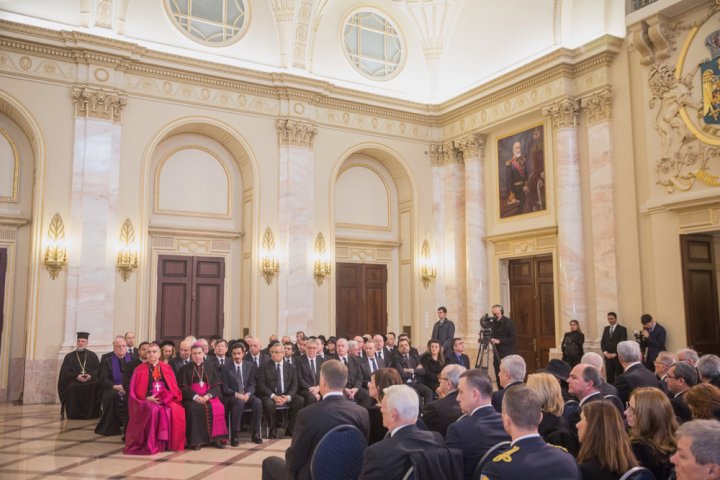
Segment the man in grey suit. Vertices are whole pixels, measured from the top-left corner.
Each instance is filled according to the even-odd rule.
[[[455,336],[455,328],[454,323],[447,318],[447,311],[446,307],[442,306],[437,309],[438,320],[433,327],[431,338],[439,341],[443,347],[445,353],[452,350],[452,343]]]

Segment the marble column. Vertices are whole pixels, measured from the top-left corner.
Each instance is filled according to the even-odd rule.
[[[477,338],[479,327],[479,319],[488,308],[488,275],[487,254],[485,242],[486,230],[485,209],[484,170],[485,136],[476,134],[471,134],[455,142],[455,146],[462,151],[465,169],[465,193],[464,204],[465,226],[466,282],[466,325],[460,330],[468,337]]]
[[[466,324],[466,305],[465,212],[464,208],[465,196],[465,185],[462,152],[451,144],[443,145],[430,145],[430,156],[432,164],[433,186],[433,215],[434,243],[440,250],[434,254],[437,259],[438,269],[435,285],[435,296],[438,306],[445,305],[448,310],[448,317],[455,322],[457,333],[466,333],[461,330]]]
[[[314,240],[314,189],[313,185],[314,171],[313,141],[318,129],[312,124],[289,119],[279,119],[277,123],[279,146],[279,204],[278,246],[280,253],[280,271],[278,277],[278,320],[277,333],[293,335],[297,330],[312,331],[313,307],[313,278],[311,253]]]
[[[583,217],[577,132],[580,108],[579,100],[566,97],[543,109],[543,114],[550,117],[553,129],[557,174],[557,189],[558,257],[559,268],[560,320],[563,327],[572,319],[587,321],[586,281],[584,246]]]
[[[615,203],[614,192],[613,152],[610,133],[611,105],[612,99],[609,87],[581,99],[581,104],[586,118],[589,156],[590,184],[590,198],[594,278],[594,295],[596,308],[593,317],[588,318],[588,322],[594,322],[597,341],[606,323],[606,314],[610,311],[618,311],[618,286],[616,256]]]

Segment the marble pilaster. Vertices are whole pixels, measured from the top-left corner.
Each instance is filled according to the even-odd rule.
[[[462,151],[465,169],[465,193],[464,204],[465,226],[466,278],[466,323],[462,331],[467,336],[475,337],[479,326],[479,319],[488,307],[488,275],[487,254],[485,242],[486,231],[485,214],[484,170],[485,136],[472,134],[455,142],[456,147]]]
[[[435,296],[438,306],[443,305],[448,308],[448,317],[454,321],[458,330],[462,330],[466,324],[466,304],[465,213],[464,209],[465,193],[464,168],[461,151],[450,145],[431,145],[430,151],[433,179],[433,220],[435,243],[441,250],[437,252],[438,264],[438,276],[435,285]]]
[[[559,284],[561,325],[566,325],[573,318],[584,322],[587,318],[586,283],[582,203],[577,129],[580,109],[579,100],[566,97],[543,109],[543,114],[551,118],[554,137],[555,153],[557,160],[557,201]]]
[[[277,123],[279,146],[279,204],[278,247],[281,253],[280,270],[278,278],[278,334],[294,334],[297,330],[312,331],[313,307],[313,278],[311,252],[315,235],[313,231],[314,217],[313,182],[314,172],[313,142],[318,130],[315,126],[307,123],[281,118]]]
[[[590,176],[590,197],[594,274],[595,282],[594,293],[596,309],[594,318],[588,318],[588,322],[595,322],[597,339],[606,323],[606,315],[608,311],[616,311],[618,306],[618,287],[616,253],[615,211],[613,157],[610,128],[611,108],[611,93],[609,88],[580,99],[587,123]]]

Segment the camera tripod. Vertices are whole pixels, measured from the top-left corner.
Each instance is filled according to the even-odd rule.
[[[487,372],[489,371],[490,361],[490,354],[492,351],[493,358],[499,358],[497,350],[494,344],[490,342],[490,338],[482,338],[481,345],[475,365],[475,368],[479,368]]]

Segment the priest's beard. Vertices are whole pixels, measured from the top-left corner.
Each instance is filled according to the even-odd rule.
[[[83,352],[86,350],[86,347],[79,347],[78,346],[77,351],[82,353]]]

